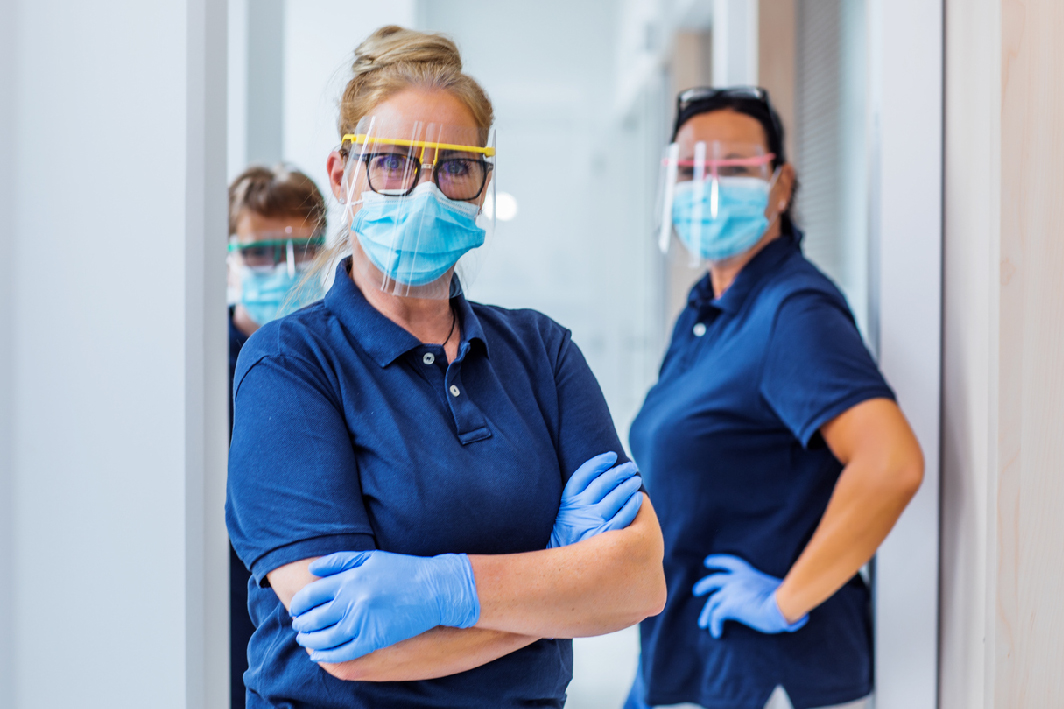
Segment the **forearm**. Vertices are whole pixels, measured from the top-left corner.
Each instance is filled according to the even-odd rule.
[[[446,627],[438,627],[433,630],[351,661],[336,664],[322,663],[322,668],[339,679],[350,681],[412,681],[438,678],[470,670],[511,653],[534,642],[536,638],[509,633],[477,628],[462,629]]]
[[[438,627],[425,633],[351,661],[340,663],[320,663],[324,670],[341,679],[352,681],[410,681],[440,677],[465,671],[479,666],[531,644],[537,638],[477,628],[465,629]],[[317,578],[307,570],[312,557],[279,568],[268,575],[272,587],[286,608],[290,608],[292,598],[298,590]]]
[[[564,547],[513,555],[470,555],[481,609],[478,628],[517,633],[534,637],[570,638],[599,635],[627,627],[661,611],[665,598],[665,584],[662,566],[663,545],[657,519],[648,500],[644,500],[635,521],[626,529],[600,534],[590,539]]]
[[[918,472],[856,460],[844,469],[823,517],[810,541],[787,575],[777,592],[777,602],[784,617],[791,621],[798,619],[825,601],[858,572],[872,557],[892,528],[915,493],[922,475],[922,464]]]

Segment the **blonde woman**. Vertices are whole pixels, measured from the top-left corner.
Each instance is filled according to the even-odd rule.
[[[562,707],[572,672],[571,638],[606,633],[635,623],[661,610],[665,597],[660,530],[637,471],[624,455],[599,387],[567,330],[537,312],[485,306],[466,300],[454,270],[458,259],[482,246],[488,232],[482,205],[490,189],[494,155],[491,105],[481,87],[465,74],[455,45],[441,36],[386,26],[359,45],[340,111],[341,148],[327,159],[332,192],[344,205],[344,257],[325,300],[260,328],[246,343],[237,366],[227,516],[233,546],[258,582],[249,601],[256,628],[249,650],[248,707]]]

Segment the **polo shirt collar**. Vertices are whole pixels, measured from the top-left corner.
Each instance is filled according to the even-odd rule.
[[[348,273],[352,257],[347,257],[338,264],[334,277],[334,282],[324,299],[325,306],[356,338],[360,345],[380,367],[386,367],[408,352],[422,345],[416,337],[392,321],[370,304]],[[451,303],[459,319],[463,340],[459,347],[459,357],[469,349],[473,340],[479,343],[487,355],[487,343],[479,320],[459,288],[459,293],[451,298]]]
[[[689,297],[689,305],[700,307],[709,306],[733,314],[739,311],[747,297],[763,278],[795,251],[798,250],[801,236],[800,232],[795,234],[787,233],[773,240],[758,252],[740,271],[731,285],[720,298],[715,298],[710,273],[706,274],[693,288]]]

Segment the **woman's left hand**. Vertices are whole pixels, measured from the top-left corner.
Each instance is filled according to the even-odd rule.
[[[610,451],[593,457],[585,462],[574,472],[565,486],[548,548],[556,548],[570,545],[604,532],[627,528],[635,520],[643,499],[641,492],[642,480],[635,463],[629,462],[617,465],[617,453]]]
[[[808,619],[808,614],[790,624],[780,610],[776,600],[776,591],[782,580],[759,571],[743,560],[733,555],[709,555],[703,563],[707,568],[724,570],[707,576],[694,584],[693,591],[695,596],[711,594],[699,617],[699,627],[708,630],[714,639],[720,639],[725,620],[734,620],[763,633],[793,632],[804,626]]]
[[[298,643],[309,651],[314,662],[336,663],[354,660],[441,626],[464,628],[473,626],[479,618],[480,608],[472,568],[465,554],[447,554],[429,558],[375,551],[337,553],[314,560],[308,571],[322,578],[307,585],[293,597],[290,608]]]

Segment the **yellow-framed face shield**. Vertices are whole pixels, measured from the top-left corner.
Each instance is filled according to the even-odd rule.
[[[341,141],[341,151],[350,146],[347,156],[349,161],[347,173],[353,176],[360,173],[370,191],[387,196],[407,196],[425,177],[423,170],[429,170],[429,177],[447,198],[458,201],[473,201],[481,197],[494,169],[495,146],[484,146],[471,142],[447,142],[441,139],[446,134],[467,137],[472,129],[427,124],[412,127],[414,134],[427,133],[425,137],[403,138],[387,137],[371,131],[344,134]]]
[[[339,151],[345,163],[340,196],[345,208],[342,222],[349,232],[352,249],[352,274],[362,286],[371,285],[388,294],[416,298],[451,298],[463,284],[467,286],[477,273],[494,230],[494,185],[496,149],[493,130],[464,125],[385,121],[370,116],[342,133]]]

